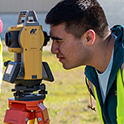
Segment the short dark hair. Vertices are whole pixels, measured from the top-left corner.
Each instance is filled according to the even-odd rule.
[[[45,21],[46,23],[51,25],[54,26],[64,23],[66,24],[66,31],[69,33],[73,34],[75,37],[80,38],[87,30],[92,29],[101,37],[105,37],[109,30],[107,21],[103,10],[99,3],[95,0],[62,0],[54,7],[49,11],[46,17]]]

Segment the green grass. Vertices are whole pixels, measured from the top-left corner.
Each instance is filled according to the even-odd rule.
[[[74,69],[68,71],[63,69],[61,63],[59,63],[54,55],[52,55],[50,54],[52,53],[44,51],[46,52],[43,52],[43,61],[49,62],[48,63],[54,76],[54,82],[43,81],[46,85],[46,86],[48,93],[46,96],[46,100],[45,98],[44,103],[48,109],[49,114],[50,118],[50,123],[53,124],[100,124],[100,121],[97,110],[96,112],[88,109],[87,106],[89,103],[89,94],[87,90],[87,88],[84,81],[84,67],[81,67]],[[0,98],[0,124],[4,123],[3,122],[5,112],[8,107],[8,98],[12,97],[13,96],[13,92],[12,94],[11,90],[14,86],[15,85],[5,82],[3,82],[2,85],[2,90]],[[4,61],[11,60],[13,60],[13,53],[7,52],[3,52]]]

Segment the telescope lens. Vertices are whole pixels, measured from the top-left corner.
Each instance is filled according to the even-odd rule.
[[[13,48],[20,48],[20,46],[18,42],[18,37],[19,31],[8,31],[5,35],[5,40],[6,46]]]
[[[11,33],[9,32],[8,31],[5,35],[5,40],[6,46],[10,46],[11,44]]]

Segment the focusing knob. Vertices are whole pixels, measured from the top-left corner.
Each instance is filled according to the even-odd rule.
[[[7,66],[10,61],[9,59],[8,61],[4,62],[4,66],[7,67]]]
[[[45,31],[43,31],[44,35],[44,40],[45,38],[44,43],[44,45],[42,46],[46,46],[47,45],[47,41],[48,43],[50,39],[50,35],[49,37]]]

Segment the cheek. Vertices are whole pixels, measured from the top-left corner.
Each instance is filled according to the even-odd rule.
[[[76,59],[78,57],[80,52],[80,48],[75,44],[76,45],[72,44],[67,46],[66,46],[64,50],[63,48],[63,51],[68,58],[68,59],[72,59],[71,60],[73,59]],[[74,61],[75,60],[73,60],[73,61]]]
[[[63,42],[60,46],[61,53],[67,58],[65,59],[68,59],[74,61],[73,59],[79,59],[79,57],[80,57],[82,53],[81,53],[83,50],[83,45],[81,41],[73,39],[69,39],[67,42]]]
[[[83,60],[84,62],[85,54],[86,56],[85,50],[82,44],[75,44],[75,47],[74,45],[70,51],[70,56],[73,62],[77,63],[78,64],[82,62]]]

